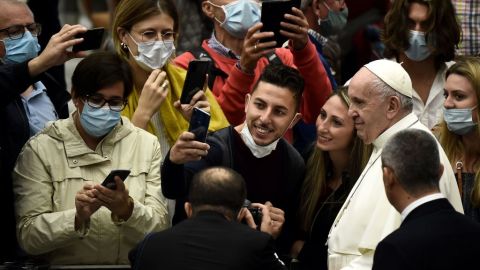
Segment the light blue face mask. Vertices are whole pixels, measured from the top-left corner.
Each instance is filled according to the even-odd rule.
[[[120,112],[110,110],[108,106],[105,106],[101,108],[94,108],[90,106],[87,102],[83,102],[84,104],[83,110],[80,116],[80,122],[84,130],[90,135],[97,138],[105,135],[109,133],[116,125],[119,121],[121,117]]]
[[[215,18],[225,30],[233,36],[240,39],[244,38],[249,28],[260,21],[261,10],[259,5],[257,2],[250,0],[238,0],[225,5],[220,6],[208,1],[211,5],[215,7],[222,8],[224,12],[225,16],[225,20],[221,22],[216,18]]]
[[[21,39],[16,39],[14,40],[10,38],[5,38],[3,41],[5,46],[6,54],[3,59],[5,63],[10,64],[17,63],[21,63],[29,60],[37,56],[39,51],[41,47],[38,43],[37,37],[33,37],[29,31],[26,31]]]
[[[317,22],[320,27],[320,34],[321,34],[328,37],[329,36],[337,34],[344,28],[347,22],[348,14],[348,9],[346,6],[343,10],[339,11],[334,11],[324,2],[322,3],[326,6],[328,10],[328,14],[326,19],[322,20],[323,19],[318,19],[318,22]]]
[[[409,42],[410,46],[409,47],[405,52],[406,56],[410,59],[414,61],[422,61],[429,57],[431,55],[431,51],[427,44],[424,32],[410,30],[409,37]]]
[[[464,135],[469,133],[476,128],[478,124],[473,122],[472,116],[472,112],[477,106],[472,107],[474,108],[456,109],[448,109],[444,108],[444,119],[447,124],[448,129],[452,132],[458,135]]]

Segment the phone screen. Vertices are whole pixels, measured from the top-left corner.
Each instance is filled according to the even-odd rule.
[[[76,35],[75,38],[83,38],[84,40],[80,43],[73,46],[72,49],[73,52],[84,51],[98,49],[100,48],[103,40],[104,31],[105,31],[103,27],[99,27],[99,28],[90,29],[83,33]]]
[[[205,142],[207,134],[210,121],[210,114],[202,110],[195,107],[193,110],[192,115],[190,120],[189,129],[188,131],[194,133],[196,141]]]
[[[115,176],[119,176],[124,182],[130,173],[130,170],[120,169],[116,169],[118,170],[112,170],[102,183],[102,186],[104,186],[110,189],[116,190],[116,184],[114,178]]]
[[[211,61],[206,59],[194,59],[189,64],[188,69],[182,92],[180,99],[181,104],[189,104],[195,94],[199,91],[203,89],[208,71],[210,69]]]
[[[292,7],[296,7],[299,8],[300,4],[300,0],[273,0],[262,2],[261,21],[263,23],[262,32],[274,32],[274,37],[267,39],[263,39],[262,42],[266,42],[276,40],[276,47],[280,47],[287,41],[287,37],[280,34],[280,28],[281,30],[280,22],[282,21],[289,22],[283,17],[287,13],[292,13]]]

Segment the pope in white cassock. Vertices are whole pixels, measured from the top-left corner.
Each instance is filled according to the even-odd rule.
[[[401,130],[408,129],[422,129],[433,135],[428,128],[424,126],[412,112],[412,96],[413,90],[410,77],[400,64],[389,60],[377,60],[367,64],[358,71],[350,81],[348,92],[351,102],[348,114],[353,117],[358,136],[367,144],[373,144],[374,149],[367,165],[354,186],[336,218],[329,233],[328,244],[328,266],[330,270],[344,269],[371,269],[376,246],[382,239],[400,226],[401,216],[391,205],[386,196],[383,184],[381,162],[380,156],[385,143],[392,135]],[[440,190],[458,212],[463,212],[459,191],[456,182],[451,166],[446,166],[440,181]],[[438,144],[441,164],[450,164],[442,148]]]

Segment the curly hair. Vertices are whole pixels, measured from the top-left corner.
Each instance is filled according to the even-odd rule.
[[[425,22],[426,34],[426,41],[436,49],[432,52],[435,58],[435,64],[437,68],[443,63],[454,59],[455,53],[455,49],[458,45],[460,41],[461,29],[455,17],[455,11],[451,1],[439,0],[397,0],[393,2],[392,7],[385,17],[384,31],[382,39],[385,45],[385,51],[384,56],[388,58],[396,57],[397,59],[400,54],[409,48],[409,33],[411,24],[409,16],[409,8],[412,3],[418,3],[428,7],[428,18]]]

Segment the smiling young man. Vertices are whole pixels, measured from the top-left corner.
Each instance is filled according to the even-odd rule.
[[[207,138],[207,143],[195,141],[193,133],[187,132],[182,133],[177,141],[172,147],[162,166],[162,191],[167,198],[177,199],[177,209],[174,222],[185,219],[181,201],[186,196],[193,174],[206,167],[223,166],[231,168],[239,173],[245,179],[249,201],[264,203],[270,206],[270,214],[275,228],[274,237],[278,236],[278,241],[284,253],[288,252],[291,242],[289,229],[290,223],[283,224],[285,211],[285,218],[288,222],[294,214],[292,210],[297,209],[295,205],[298,187],[304,173],[304,162],[298,152],[287,142],[282,138],[285,132],[295,124],[301,117],[298,110],[304,84],[304,80],[296,69],[282,65],[275,65],[271,64],[265,69],[251,94],[247,94],[245,100],[245,108],[246,118],[245,122],[235,127],[231,126],[213,133]]]

